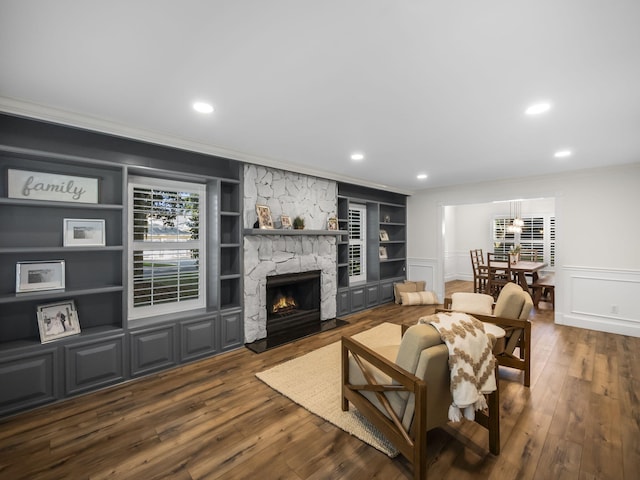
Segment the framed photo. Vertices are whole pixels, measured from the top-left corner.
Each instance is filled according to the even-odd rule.
[[[338,221],[336,217],[330,217],[328,220],[328,230],[338,231]]]
[[[389,241],[389,237],[387,231],[385,230],[380,230],[379,236],[381,241]]]
[[[256,205],[256,210],[258,217],[259,228],[264,229],[274,229],[273,221],[271,215],[270,208],[265,205]]]
[[[80,326],[74,302],[71,300],[67,300],[61,302],[43,305],[37,307],[37,314],[41,343],[46,343],[66,336],[75,335],[80,333]]]
[[[388,258],[387,254],[387,250],[385,246],[380,246],[379,249],[379,258],[382,259],[386,259]]]
[[[101,219],[69,219],[65,218],[63,221],[63,233],[64,231],[63,242],[63,246],[105,246],[105,220]]]
[[[291,229],[292,227],[290,216],[286,215],[281,215],[281,220],[282,228],[285,229]]]
[[[63,290],[65,287],[65,260],[59,260],[56,261],[17,262],[16,266],[16,293],[32,292],[52,290]]]

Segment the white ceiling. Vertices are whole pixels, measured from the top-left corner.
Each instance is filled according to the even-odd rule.
[[[427,1],[411,0],[123,0],[95,1],[0,0],[0,110],[193,149],[247,161],[407,192],[428,188],[484,180],[525,176],[640,161],[640,0]],[[549,99],[554,107],[548,114],[532,118],[522,114],[530,102]],[[217,110],[206,117],[190,108],[194,100],[209,100]],[[554,150],[570,147],[576,153],[569,159],[553,159]],[[367,156],[358,164],[348,158],[356,150]],[[420,171],[429,174],[427,181],[415,179]]]

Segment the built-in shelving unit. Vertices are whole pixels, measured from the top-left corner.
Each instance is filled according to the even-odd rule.
[[[344,315],[393,300],[393,284],[406,279],[406,196],[347,184],[339,184],[338,209],[338,219],[339,227],[344,233],[338,238],[337,253],[338,315]],[[349,273],[349,210],[350,204],[366,205],[366,249],[367,277],[365,282],[351,283]],[[381,254],[384,250],[386,258]]]
[[[242,304],[242,261],[241,214],[242,208],[240,202],[241,197],[239,182],[222,181],[220,188],[220,296],[220,304],[222,309],[229,309],[240,308]]]
[[[206,357],[243,345],[242,272],[242,165],[233,161],[0,114],[0,323],[0,416],[4,416]],[[128,320],[128,180],[131,175],[183,180],[205,184],[207,205],[206,306],[200,309],[132,320]],[[98,203],[88,203],[10,198],[7,173],[11,169],[97,179]],[[65,289],[16,294],[16,264],[21,261],[65,261]],[[41,344],[37,318],[38,306],[72,299],[77,310],[81,333]],[[64,246],[63,221],[69,219],[99,219],[105,221],[105,246]]]
[[[10,151],[0,152],[0,171],[4,173],[9,169],[51,172],[99,179],[100,189],[99,203],[78,203],[9,198],[6,181],[0,187],[0,223],[6,231],[0,239],[0,302],[10,315],[3,314],[0,324],[0,350],[10,349],[16,340],[23,346],[27,341],[37,346],[40,342],[35,313],[38,305],[70,298],[74,299],[82,332],[87,337],[93,330],[105,327],[112,331],[121,330],[123,326],[122,305],[123,284],[122,279],[123,257],[122,229],[123,221],[123,168],[99,162],[56,161],[55,170],[46,157],[18,155]],[[15,294],[16,266],[17,262],[65,260],[66,286],[65,290],[22,293]],[[65,218],[105,219],[106,247],[63,247],[63,222]],[[105,309],[105,304],[118,306]]]

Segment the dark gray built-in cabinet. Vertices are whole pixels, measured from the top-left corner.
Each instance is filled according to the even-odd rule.
[[[114,384],[239,347],[243,344],[241,210],[241,164],[234,161],[6,115],[0,115],[0,416],[6,415]],[[207,307],[200,310],[129,321],[127,317],[127,214],[127,180],[130,175],[190,181],[207,184]],[[98,203],[80,203],[9,198],[7,173],[9,169],[51,173],[98,179]],[[18,262],[65,260],[65,290],[16,294],[16,266]],[[36,315],[38,306],[73,299],[77,310],[82,333],[41,344]],[[63,222],[64,218],[105,220],[106,246],[63,246]]]

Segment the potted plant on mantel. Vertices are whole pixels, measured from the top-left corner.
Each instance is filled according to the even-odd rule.
[[[516,264],[519,260],[521,249],[521,245],[517,244],[518,245],[513,245],[509,251],[509,259],[511,264]]]
[[[302,217],[298,216],[296,216],[293,221],[293,225],[294,229],[304,229],[305,225],[304,219]]]

